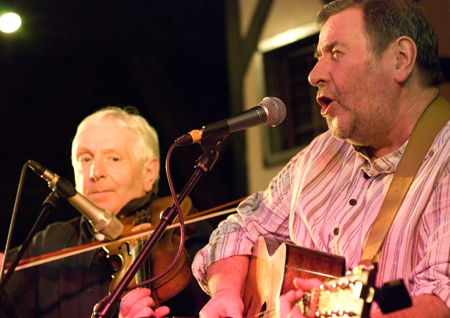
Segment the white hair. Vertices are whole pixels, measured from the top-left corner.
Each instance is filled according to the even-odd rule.
[[[149,124],[145,118],[141,116],[136,108],[132,106],[127,106],[123,109],[115,106],[108,106],[86,117],[78,126],[77,131],[72,143],[72,151],[71,158],[73,167],[76,167],[77,162],[75,145],[79,135],[86,127],[99,124],[108,119],[112,119],[119,125],[127,129],[136,134],[138,138],[134,146],[134,151],[139,162],[143,163],[150,158],[154,157],[160,162],[160,154],[158,136],[156,130],[151,126]],[[159,173],[157,179],[153,187],[153,191],[157,193],[158,189]]]

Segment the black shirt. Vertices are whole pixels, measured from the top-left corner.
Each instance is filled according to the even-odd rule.
[[[4,294],[1,299],[0,308],[1,317],[15,318],[40,317],[52,318],[91,317],[94,305],[107,295],[113,269],[103,249],[99,248],[95,250],[68,257],[42,265],[14,272],[6,287]],[[90,225],[84,217],[78,217],[66,222],[57,222],[50,225],[36,235],[25,253],[24,258],[40,255],[70,247],[79,246],[95,241]]]
[[[10,279],[0,300],[0,318],[90,318],[95,305],[101,300],[108,295],[112,275],[114,271],[106,253],[104,249],[100,248],[23,270],[16,271]],[[96,241],[93,230],[88,221],[83,215],[69,221],[53,223],[35,235],[23,258],[27,258],[86,244]],[[194,279],[185,289],[161,305],[168,305],[171,310],[171,315],[197,317],[200,310],[210,298],[200,288]],[[186,241],[185,246],[192,260],[197,251],[206,244],[213,228],[208,222],[199,222],[196,227],[194,233],[190,239]],[[151,202],[155,201],[158,197],[154,195],[147,203],[132,214],[146,221],[147,208]],[[12,249],[9,257],[10,261],[17,249]]]

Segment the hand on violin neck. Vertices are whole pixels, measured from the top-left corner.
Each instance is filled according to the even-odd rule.
[[[129,292],[122,300],[119,314],[119,318],[161,317],[163,317],[169,314],[170,310],[169,308],[165,306],[159,307],[154,309],[155,302],[150,295],[151,291],[145,287],[140,289],[135,289]]]

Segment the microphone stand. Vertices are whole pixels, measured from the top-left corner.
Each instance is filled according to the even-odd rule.
[[[124,276],[116,288],[109,297],[106,297],[95,306],[91,318],[112,318],[116,311],[115,305],[118,301],[146,259],[148,258],[167,227],[171,224],[177,215],[176,203],[170,208],[168,208],[162,213],[160,222],[141,251]],[[190,179],[178,197],[179,205],[187,197],[199,180],[201,176],[211,170],[218,158],[223,141],[228,135],[224,135],[220,141],[215,140],[210,142],[206,141],[201,143],[203,153],[197,161],[194,172]]]
[[[43,203],[43,207],[41,212],[38,218],[32,228],[30,232],[21,246],[14,259],[9,267],[7,272],[2,278],[0,284],[0,297],[3,293],[5,288],[13,273],[31,242],[34,236],[39,230],[42,226],[45,220],[51,211],[57,206],[59,198],[56,192],[52,191],[47,197]]]

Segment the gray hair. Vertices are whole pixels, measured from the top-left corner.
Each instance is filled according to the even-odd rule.
[[[123,108],[113,106],[109,106],[99,110],[88,116],[78,125],[77,131],[72,143],[72,151],[71,158],[73,167],[76,167],[77,159],[74,147],[79,135],[86,127],[101,123],[107,119],[112,119],[119,125],[129,130],[138,136],[137,142],[134,146],[134,151],[139,162],[143,163],[150,158],[154,157],[160,162],[160,153],[158,137],[156,130],[151,126],[149,124],[145,118],[140,115],[138,109],[132,106],[127,106]],[[156,194],[158,190],[159,173],[157,179],[153,186],[153,190]]]

